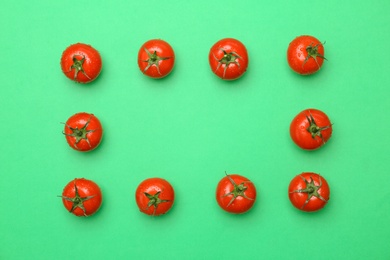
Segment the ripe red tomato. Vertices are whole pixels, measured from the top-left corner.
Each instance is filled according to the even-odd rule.
[[[289,45],[287,51],[287,60],[289,65],[293,70],[299,74],[304,75],[309,75],[314,73],[320,69],[323,64],[324,58],[324,46],[319,40],[312,36],[304,35],[295,38]]]
[[[102,194],[101,190],[97,184],[93,181],[82,178],[76,178],[68,183],[64,188],[62,195],[62,200],[65,207],[69,212],[77,216],[84,217],[90,216],[98,211],[102,203]]]
[[[102,125],[97,117],[92,114],[82,112],[73,115],[69,118],[65,124],[64,132],[63,132],[70,147],[78,151],[86,152],[95,149],[100,143],[102,139],[103,131]]]
[[[235,174],[226,174],[225,172],[226,176],[221,179],[217,186],[216,193],[216,198],[217,202],[222,209],[230,213],[237,214],[244,213],[251,209],[255,202],[256,198],[256,189],[254,185],[250,180],[243,176]]]
[[[242,76],[247,69],[249,60],[247,50],[244,44],[237,40],[232,38],[224,38],[215,43],[211,48],[209,54],[209,63],[212,71],[219,77],[225,80],[233,80],[237,79]]]
[[[69,46],[63,53],[61,59],[61,66],[62,70],[66,77],[74,81],[81,83],[88,83],[96,79],[100,73],[102,68],[102,60],[100,55],[98,51],[91,46],[86,44],[81,43],[77,43]]]
[[[329,186],[327,182],[323,177],[316,173],[309,172],[305,172],[298,175],[293,178],[289,185],[288,191],[288,195],[291,202],[293,206],[300,210],[310,212],[316,211],[321,209],[325,206],[328,201],[330,197],[330,190]]]
[[[290,125],[290,135],[295,144],[296,144],[303,149],[308,150],[313,150],[318,148],[325,144],[328,141],[332,134],[332,125],[327,115],[323,112],[319,110],[315,109],[306,109],[299,113],[292,121]]]
[[[175,56],[173,48],[166,42],[160,39],[153,39],[144,43],[141,47],[138,54],[138,64],[140,69],[142,73],[152,78],[162,78],[168,75],[173,69],[175,60]]]
[[[174,190],[170,183],[164,179],[160,178],[150,178],[145,180],[140,183],[136,190],[135,196],[136,202],[141,212],[142,212],[148,215],[158,216],[166,213],[170,210],[173,205],[174,201]]]

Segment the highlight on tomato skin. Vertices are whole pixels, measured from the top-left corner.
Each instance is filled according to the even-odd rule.
[[[314,150],[318,149],[328,142],[332,135],[333,129],[333,125],[330,120],[328,116],[322,111],[318,109],[310,108],[302,111],[296,115],[290,124],[290,136],[293,141],[296,145],[302,149],[307,150]]]
[[[73,115],[67,120],[65,124],[63,133],[69,146],[73,149],[77,151],[84,152],[88,152],[93,150],[97,148],[100,144],[102,140],[103,134],[103,128],[101,123],[99,119],[93,114],[85,112],[80,112]]]
[[[310,75],[315,73],[320,70],[323,65],[324,60],[326,60],[325,56],[324,43],[320,42],[317,38],[309,35],[301,35],[292,40],[289,45],[287,49],[287,60],[288,64],[293,71],[301,75]]]
[[[64,187],[63,192],[61,197],[64,206],[69,212],[78,217],[88,217],[93,215],[101,208],[103,198],[102,193],[100,188],[94,181],[83,178],[76,178],[71,181]]]
[[[69,79],[78,83],[89,83],[93,81],[100,75],[102,68],[102,59],[100,54],[95,48],[90,45],[82,43],[77,43],[71,45],[64,50],[61,57],[60,63],[63,74]]]
[[[326,206],[330,198],[330,188],[328,183],[324,177],[316,173],[312,172],[303,172],[292,179],[289,185],[288,190],[288,196],[290,201],[293,206],[299,210],[306,212],[314,212],[320,210]]]
[[[229,174],[225,173],[225,177],[222,178],[219,182],[216,189],[216,200],[221,209],[227,212],[234,214],[242,214],[248,212],[253,206],[256,200],[257,194],[256,188],[252,181],[245,177],[237,174]]]

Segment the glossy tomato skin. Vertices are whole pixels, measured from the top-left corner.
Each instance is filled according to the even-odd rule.
[[[329,118],[325,113],[320,110],[316,109],[305,109],[298,114],[292,121],[290,125],[290,135],[295,144],[301,148],[307,150],[314,150],[319,148],[325,144],[328,141],[332,134],[332,125]]]
[[[87,83],[91,82],[96,79],[99,75],[101,71],[102,67],[102,60],[99,52],[94,48],[90,45],[82,43],[76,43],[66,48],[62,55],[60,64],[64,75],[70,79],[79,83]]]
[[[307,35],[303,35],[295,38],[289,45],[287,51],[287,59],[288,63],[292,70],[299,74],[304,75],[309,75],[314,73],[318,71],[322,66],[325,58],[324,47],[322,43],[316,38],[312,36]]]
[[[330,189],[328,183],[325,178],[316,173],[310,172],[304,172],[294,177],[291,181],[288,188],[288,195],[291,202],[293,206],[300,210],[308,212],[312,212],[317,211],[323,208],[327,203],[330,198]]]
[[[68,211],[76,216],[83,217],[90,216],[97,212],[101,206],[102,202],[102,193],[100,187],[94,182],[90,180],[83,178],[76,178],[68,183],[64,188],[62,195],[62,200],[65,207]]]
[[[170,74],[173,69],[175,62],[175,54],[173,49],[169,43],[163,40],[159,39],[153,39],[144,43],[141,47],[138,53],[138,65],[141,72],[147,76],[153,78],[157,79],[165,77]]]
[[[255,202],[257,193],[255,186],[249,179],[243,176],[236,174],[226,174],[226,176],[220,180],[217,186],[216,191],[216,199],[218,204],[221,208],[227,212],[235,214],[241,214],[246,212],[250,210],[253,206]]]
[[[96,148],[101,142],[103,134],[103,129],[100,120],[93,114],[88,113],[84,112],[80,112],[75,114],[69,118],[65,124],[64,133],[66,140],[70,147],[77,151],[84,152],[90,151]]]
[[[164,179],[156,177],[146,179],[140,183],[136,190],[135,197],[137,205],[140,211],[148,215],[158,216],[165,214],[170,210],[174,203],[175,197],[174,189],[170,183]]]
[[[212,71],[216,75],[222,79],[227,80],[234,80],[240,78],[246,71],[248,66],[249,60],[248,53],[246,48],[244,44],[238,40],[233,38],[224,38],[215,43],[211,48],[209,54],[209,64]]]

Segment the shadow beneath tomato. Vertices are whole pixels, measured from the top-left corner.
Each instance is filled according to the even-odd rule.
[[[245,72],[242,76],[236,79],[232,80],[225,80],[220,78],[213,73],[211,74],[214,76],[215,80],[220,82],[225,86],[237,88],[238,87],[244,87],[249,85],[246,83],[250,82],[250,75]]]
[[[291,204],[291,210],[293,214],[301,218],[308,219],[308,221],[312,220],[314,216],[315,217],[321,217],[321,218],[327,215],[331,214],[331,208],[329,207],[332,207],[331,199],[330,198],[326,205],[322,209],[312,212],[307,212],[294,208]]]
[[[104,77],[105,71],[104,73],[104,69],[103,67],[99,75],[96,79],[89,83],[88,82],[88,86],[90,84],[96,84],[100,82]]]
[[[70,80],[66,78],[68,82],[69,81],[73,81],[71,83],[75,84],[81,87],[93,87],[93,86],[98,84],[101,80],[104,74],[104,69],[102,69],[100,73],[94,80],[87,83],[81,83],[71,80]]]
[[[290,138],[290,145],[294,151],[298,152],[306,156],[315,156],[319,159],[321,159],[321,154],[331,153],[332,146],[333,140],[331,137],[325,144],[318,148],[313,150],[306,150],[299,147],[291,140],[291,136]]]
[[[102,189],[102,203],[98,211],[93,214],[93,215],[87,217],[83,217],[88,219],[91,218],[99,218],[101,214],[104,214],[105,202],[104,192]]]
[[[320,79],[326,77],[326,68],[322,68],[316,72],[312,74],[306,75],[302,75],[295,72],[290,68],[287,69],[291,70],[289,72],[289,76],[290,76],[295,80],[300,81],[298,82],[304,86],[309,85],[310,85],[311,88],[315,87],[317,84],[313,84],[312,80],[320,81],[323,79]]]
[[[104,206],[104,191],[102,191],[103,195],[103,199],[102,204],[97,212],[96,211],[93,215],[85,216],[76,216],[72,213],[68,212],[70,216],[73,219],[77,219],[79,221],[83,221],[87,222],[92,220],[90,219],[98,219],[102,213]]]
[[[93,150],[89,152],[86,153],[99,153],[102,148],[103,147],[105,142],[106,142],[105,139],[104,126],[103,127],[103,134],[100,144]]]
[[[153,78],[146,75],[141,72],[138,73],[144,82],[148,83],[152,86],[161,87],[163,86],[166,87],[174,84],[166,84],[174,80],[176,72],[175,67],[167,76],[160,78]]]
[[[81,156],[95,156],[100,153],[103,145],[105,141],[104,142],[104,138],[105,140],[104,135],[100,143],[95,149],[88,151],[78,151],[74,150],[76,153],[81,154],[83,155]]]
[[[248,221],[252,219],[254,219],[258,220],[259,216],[259,211],[261,206],[260,203],[258,196],[256,200],[257,201],[253,204],[252,208],[245,212],[244,213],[236,214],[225,211],[219,207],[216,207],[219,212],[219,214],[222,218],[226,218],[231,219],[242,221],[244,220]]]
[[[168,221],[174,221],[174,220],[170,218],[172,218],[174,217],[172,213],[174,213],[175,209],[175,205],[171,206],[173,207],[166,213],[161,215],[154,216],[156,215],[148,215],[138,210],[137,214],[139,214],[139,217],[143,219],[143,220],[150,221],[159,221],[160,224],[162,220],[163,221],[165,222]]]

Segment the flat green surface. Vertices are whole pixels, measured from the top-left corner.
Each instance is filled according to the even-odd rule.
[[[390,0],[357,1],[304,1],[154,1],[5,1],[0,10],[0,71],[1,137],[0,160],[0,259],[305,259],[389,259],[390,215],[389,119],[390,69],[387,61],[390,38]],[[324,148],[313,152],[302,151],[291,142],[288,130],[292,118],[304,108],[319,108],[327,113],[334,124],[333,136]],[[247,46],[250,59],[248,71],[240,80],[225,83],[210,72],[207,52],[215,42],[224,37],[236,37]],[[331,200],[322,211],[312,214],[303,213],[292,207],[287,197],[287,186],[293,177],[303,171],[316,171],[326,178],[331,188]],[[59,64],[61,53],[69,45],[78,42],[89,43],[101,52],[104,68],[98,80],[88,85],[75,84],[62,74]],[[258,190],[258,200],[252,210],[244,215],[231,215],[220,210],[214,198],[215,188],[225,171],[244,175],[254,182]],[[65,211],[59,196],[66,184],[75,177],[90,178],[101,186],[105,198],[101,210],[91,218],[77,218]],[[70,115],[82,111],[91,112],[100,118],[105,130],[104,140],[98,149],[90,153],[79,153],[68,147],[62,134],[63,124]],[[301,34],[310,34],[324,41],[328,60],[316,75],[303,77],[291,72],[286,61],[286,48],[292,39]],[[166,216],[152,218],[140,213],[134,199],[135,188],[144,179],[155,175],[170,180],[176,191],[175,205]],[[152,80],[141,74],[136,63],[138,50],[142,43],[153,38],[161,38],[169,42],[177,53],[174,72],[164,80]]]

